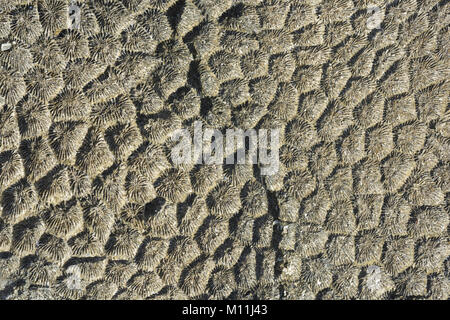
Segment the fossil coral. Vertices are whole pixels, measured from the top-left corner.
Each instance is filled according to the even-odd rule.
[[[153,75],[155,83],[155,88],[158,93],[165,99],[166,99],[180,88],[184,86],[186,82],[185,77],[186,70],[177,67],[171,64],[161,64],[155,71]]]
[[[154,188],[148,178],[144,176],[137,173],[132,172],[127,175],[125,184],[125,188],[129,199],[134,202],[144,204],[152,200],[156,197],[156,193]]]
[[[57,164],[57,160],[47,139],[43,137],[27,140],[23,143],[22,148],[24,156],[23,158],[24,160],[25,172],[28,178],[33,182],[42,177],[55,165]]]
[[[107,261],[106,259],[97,257],[95,258],[83,258],[76,260],[72,263],[68,264],[65,272],[71,274],[79,274],[80,278],[88,283],[98,280],[104,273]]]
[[[241,215],[236,217],[237,221],[235,225],[234,231],[231,233],[231,237],[235,240],[235,242],[239,243],[243,245],[248,245],[252,243],[253,237],[254,224],[254,220],[253,218],[246,215]]]
[[[208,217],[200,228],[197,234],[197,240],[199,243],[201,249],[206,253],[212,253],[224,242],[228,235],[228,225],[226,222],[213,217]]]
[[[383,185],[381,181],[382,176],[377,162],[373,160],[365,160],[360,163],[357,167],[354,174],[356,191],[359,194],[382,194],[384,190]]]
[[[361,234],[357,237],[356,244],[356,260],[359,264],[366,265],[370,265],[380,260],[384,244],[383,237],[379,235],[376,231],[372,231],[365,232]]]
[[[444,208],[438,207],[432,207],[428,208],[419,209],[413,214],[411,219],[408,224],[408,229],[409,233],[416,237],[434,237],[438,236],[447,229],[449,222],[449,217],[447,213]]]
[[[394,195],[387,198],[383,207],[382,212],[383,210],[382,227],[381,232],[385,235],[395,236],[406,235],[407,233],[407,226],[410,216],[411,208],[407,201],[397,195]]]
[[[351,234],[355,231],[356,227],[356,219],[354,215],[353,210],[352,203],[348,200],[340,200],[332,203],[332,208],[330,212],[326,222],[327,230],[334,233],[339,234]]]
[[[30,254],[35,251],[38,241],[40,237],[43,233],[45,228],[43,223],[40,219],[34,216],[22,221],[14,226],[11,250],[15,253],[21,256],[25,255]]]
[[[90,176],[94,176],[101,172],[105,169],[112,164],[114,157],[112,153],[109,149],[101,130],[95,128],[91,128],[87,134],[85,140],[82,145],[77,156],[76,164],[83,170],[89,174]]]
[[[143,243],[139,249],[136,257],[136,261],[139,268],[145,271],[154,271],[161,261],[166,255],[169,248],[169,240],[150,239],[146,239]]]
[[[29,49],[25,47],[14,45],[10,50],[0,53],[0,61],[5,65],[12,71],[16,71],[20,75],[26,74],[33,66],[33,56]]]
[[[4,102],[10,105],[14,105],[18,102],[25,96],[27,88],[23,77],[18,73],[3,67],[0,67],[0,95],[3,96]]]
[[[110,127],[105,133],[105,137],[108,142],[110,142],[110,146],[117,159],[126,159],[142,142],[142,138],[140,134],[139,129],[135,124],[131,123],[126,123],[124,124],[120,124]]]
[[[177,214],[175,205],[160,198],[156,198],[154,201],[155,206],[150,214],[148,220],[149,230],[149,234],[154,237],[169,238],[175,235],[177,231]]]
[[[293,43],[301,43],[305,46],[309,47],[314,46],[319,46],[323,44],[324,40],[325,26],[316,21],[310,24],[309,24],[293,34]]]
[[[136,111],[134,105],[129,97],[124,95],[121,95],[109,101],[103,103],[97,104],[92,107],[92,111],[90,115],[93,123],[99,125],[109,125],[114,124],[119,121],[132,120],[134,116]]]
[[[381,267],[377,265],[369,265],[365,270],[365,274],[362,281],[362,288],[360,294],[361,299],[379,299],[381,298],[390,291],[392,291],[394,287],[394,283],[389,275],[386,274],[385,270]]]
[[[63,78],[68,88],[80,89],[99,76],[104,72],[106,67],[103,65],[90,59],[79,59],[69,62],[66,68],[63,72]]]
[[[322,0],[0,0],[0,252],[0,278],[6,279],[0,296],[9,299],[219,299],[448,299],[449,287],[448,205],[450,146],[449,75],[446,59],[449,48],[447,1]],[[235,163],[240,153],[229,148],[217,158],[219,148],[213,148],[218,164],[195,154],[179,162],[180,142],[170,139],[176,130],[183,129],[198,143],[198,122],[215,131],[214,142],[229,129],[253,130],[246,135],[260,134],[261,149],[266,130],[280,133],[270,151],[278,171],[265,175],[274,163],[267,164],[259,152],[259,163],[250,163],[253,140],[245,141],[246,163]],[[206,153],[210,143],[207,133],[201,145]]]
[[[329,241],[327,245],[327,252],[331,262],[335,265],[340,266],[338,265],[350,264],[354,262],[355,258],[355,247],[354,240],[352,236],[333,236]]]
[[[214,298],[219,299],[223,299],[229,296],[233,290],[235,285],[235,282],[232,270],[222,267],[218,267],[212,272],[210,280],[208,284],[208,290]]]
[[[241,3],[232,7],[228,10],[220,17],[219,22],[221,22],[226,30],[230,30],[242,32],[254,32],[259,30],[260,28],[259,18],[257,10],[252,6],[247,6]]]
[[[255,218],[259,217],[267,213],[268,207],[267,195],[262,184],[257,181],[248,181],[244,187],[242,193],[243,194],[242,201],[242,208],[244,213],[249,215]]]
[[[287,83],[282,83],[278,86],[275,97],[268,107],[269,112],[276,118],[284,121],[288,121],[295,117],[297,113],[298,105],[298,92],[296,88],[292,85]],[[301,126],[306,126],[308,125],[300,122],[303,120],[295,120],[299,125],[292,123],[289,125],[296,125],[300,135],[301,133]]]
[[[310,195],[314,190],[316,186],[315,180],[307,170],[294,170],[287,175],[285,179],[285,186],[287,193],[295,198],[300,201]]]
[[[252,289],[256,284],[257,280],[256,263],[256,254],[255,250],[251,249],[247,249],[240,258],[237,265],[237,268],[239,272],[236,280],[238,288],[246,290]]]
[[[54,283],[58,274],[58,269],[54,264],[49,263],[42,259],[34,260],[28,268],[28,276],[30,281],[34,284],[48,286]]]
[[[156,180],[156,190],[157,194],[171,201],[178,202],[183,200],[186,198],[187,194],[191,192],[191,184],[189,176],[186,173],[179,169],[171,169],[163,172],[161,176],[157,182]]]
[[[42,257],[47,260],[57,264],[63,264],[71,255],[71,250],[68,244],[64,240],[51,235],[44,234],[39,240],[38,255]]]
[[[116,260],[131,260],[136,254],[138,248],[142,240],[142,236],[135,230],[126,226],[116,226],[115,228],[116,230],[111,234],[110,238],[106,244],[106,251],[107,255]]]
[[[315,66],[303,66],[296,69],[292,76],[292,82],[300,93],[306,93],[320,88],[320,83],[322,75],[322,68]]]
[[[415,165],[414,160],[410,157],[399,153],[395,153],[385,161],[382,166],[384,179],[385,179],[384,184],[386,190],[390,192],[394,192],[401,188],[413,172]]]
[[[418,122],[414,122],[403,126],[396,132],[396,149],[403,153],[408,154],[413,154],[423,148],[426,139],[427,131],[427,127],[422,123]]]
[[[352,126],[354,127],[350,127],[344,135],[345,135],[342,140],[340,151],[340,155],[342,160],[345,164],[354,164],[360,160],[365,157],[365,138],[364,131],[360,128],[356,126]]]
[[[301,277],[310,287],[313,292],[317,292],[327,287],[331,284],[332,280],[331,266],[328,261],[323,258],[315,258],[306,260],[302,265]]]
[[[168,40],[159,44],[156,53],[159,58],[165,58],[165,63],[170,64],[179,68],[183,70],[187,70],[188,69],[191,58],[190,52],[185,44],[178,41]]]
[[[220,218],[228,218],[238,211],[241,206],[241,203],[238,189],[224,184],[219,185],[213,190],[209,194],[207,202],[211,209],[212,214],[213,214]]]
[[[412,265],[414,261],[414,243],[411,239],[405,238],[398,238],[387,241],[386,246],[386,250],[384,254],[383,261],[385,267],[387,271],[393,274],[397,274],[402,272]]]
[[[3,212],[2,214],[3,218],[12,222],[18,222],[29,216],[33,214],[36,208],[38,200],[37,193],[34,187],[25,180],[21,180],[7,189],[3,194],[2,200]]]
[[[259,44],[257,40],[249,34],[241,32],[230,31],[228,32],[224,32],[221,38],[221,45],[224,49],[230,53],[235,54],[243,55],[247,54],[251,51],[258,50],[259,48]]]
[[[72,192],[75,197],[83,198],[91,193],[91,181],[88,175],[81,171],[73,167],[69,167],[68,170]]]
[[[231,7],[232,3],[232,0],[194,0],[194,3],[202,10],[206,13],[206,15],[212,18],[217,18],[224,12]]]
[[[83,209],[83,215],[86,229],[96,235],[97,239],[103,243],[107,241],[112,230],[114,223],[114,217],[112,212],[108,208],[101,200],[93,199],[89,199],[84,208]]]
[[[436,206],[441,204],[444,200],[444,195],[442,191],[433,181],[431,177],[428,173],[420,171],[420,169],[413,172],[407,181],[407,197],[410,202],[415,205]]]
[[[126,166],[122,163],[117,163],[108,169],[94,181],[93,188],[94,194],[104,201],[104,203],[114,210],[118,210],[125,204],[126,198],[126,192],[124,186],[127,173]]]
[[[56,122],[50,130],[49,135],[49,141],[53,149],[58,160],[71,164],[75,162],[76,154],[81,145],[84,140],[80,139],[85,137],[88,131],[88,127],[86,123],[79,121],[71,121],[67,122]]]
[[[402,273],[396,280],[397,284],[397,289],[402,295],[406,297],[411,296],[421,296],[426,295],[427,289],[427,277],[425,272],[419,269],[411,268]]]
[[[182,267],[180,264],[176,263],[172,260],[165,257],[161,262],[157,269],[157,271],[164,283],[170,285],[175,285],[179,283],[180,282],[180,278],[183,271]]]
[[[418,268],[424,269],[428,274],[435,272],[440,272],[443,266],[443,262],[448,255],[450,249],[448,244],[444,240],[440,238],[436,238],[434,239],[429,239],[423,240],[419,242],[416,256],[417,260],[416,264]]]
[[[4,251],[5,250],[9,250],[12,240],[12,233],[13,229],[12,226],[1,219],[0,222],[0,250]]]
[[[301,218],[305,221],[309,223],[321,224],[325,221],[328,210],[331,208],[331,203],[330,196],[327,190],[323,187],[319,186],[316,193],[304,200],[303,205],[303,209],[301,214]]]
[[[84,120],[88,118],[90,111],[90,106],[88,101],[84,93],[79,90],[73,89],[64,89],[56,98],[49,103],[49,107],[53,120]]]
[[[118,288],[116,284],[105,281],[99,281],[97,282],[92,284],[87,287],[86,291],[87,299],[98,300],[110,300],[114,295],[117,291]]]
[[[357,198],[356,202],[358,209],[356,213],[357,224],[358,230],[369,230],[377,227],[380,221],[380,217],[382,213],[383,201],[383,196],[379,195],[362,195]]]
[[[351,110],[348,105],[343,104],[341,101],[335,101],[329,106],[325,112],[324,116],[319,120],[318,125],[318,129],[317,131],[319,136],[326,141],[336,140],[349,126],[353,124]]]
[[[207,217],[208,213],[206,202],[201,198],[197,197],[192,200],[191,205],[186,211],[179,224],[179,227],[181,234],[189,236],[194,235],[203,222],[206,217]]]
[[[343,266],[338,269],[336,278],[333,281],[333,287],[338,295],[344,299],[348,299],[357,295],[358,291],[358,287],[359,281],[358,277],[359,273],[359,269],[356,267]]]
[[[123,30],[129,23],[129,17],[130,13],[122,3],[121,1],[113,0],[101,0],[94,8],[96,16],[103,32],[111,33],[112,34],[116,34]]]
[[[304,257],[308,257],[316,255],[322,253],[325,249],[326,243],[328,239],[328,233],[313,225],[290,225],[287,227],[291,227],[295,231],[297,239],[296,238],[294,247],[297,253]],[[289,236],[289,230],[287,235]]]
[[[46,134],[51,124],[50,112],[46,105],[29,97],[27,100],[22,103],[17,109],[18,116],[19,120],[19,127],[22,135],[26,138],[32,138],[40,136]]]
[[[448,98],[445,93],[449,84],[444,83],[443,84],[433,85],[426,88],[422,90],[417,93],[418,108],[419,118],[427,122],[436,119],[442,115],[446,109]]]
[[[330,191],[330,194],[333,199],[347,199],[351,196],[353,189],[353,177],[351,168],[347,167],[343,167],[335,170],[335,171],[326,181],[327,190]]]
[[[210,275],[214,267],[214,263],[212,259],[208,259],[201,261],[197,262],[187,273],[184,278],[181,286],[182,290],[189,296],[194,296],[198,295],[205,290]]]
[[[133,263],[121,261],[110,261],[107,265],[105,269],[105,279],[110,282],[114,283],[119,286],[124,286],[131,277],[132,275],[136,273],[137,269],[135,264]]]
[[[218,94],[219,90],[219,81],[213,72],[210,68],[207,63],[199,63],[198,69],[199,75],[199,81],[201,88],[201,93],[205,96],[215,96]]]
[[[260,42],[260,49],[264,52],[272,54],[277,54],[289,50],[294,46],[292,34],[286,32],[281,30],[263,30],[258,35],[258,39]]]
[[[183,37],[203,20],[203,17],[198,7],[190,0],[185,0],[182,12],[178,15],[176,23],[176,28],[175,28],[177,36]]]
[[[169,163],[167,159],[161,146],[150,143],[146,143],[139,147],[137,151],[132,154],[129,159],[129,163],[130,171],[138,173],[153,180],[159,176],[161,172],[165,171],[169,167]]]
[[[123,49],[131,52],[135,52],[152,53],[155,51],[157,44],[154,40],[151,34],[143,27],[139,25],[130,25],[122,34],[122,41]],[[115,49],[116,54],[120,54],[120,43],[119,47]],[[103,47],[98,46],[100,50],[104,50]],[[114,40],[115,43],[118,40]],[[113,42],[109,43],[113,44]]]
[[[77,257],[93,257],[100,256],[103,252],[103,245],[97,238],[94,234],[87,231],[82,231],[74,237],[69,240],[68,244],[70,245],[73,255]]]
[[[0,149],[2,152],[7,150],[14,149],[18,147],[20,142],[20,135],[15,109],[14,107],[2,106],[0,108]]]
[[[81,230],[83,223],[83,214],[80,205],[75,201],[66,203],[60,204],[49,209],[44,212],[43,217],[44,222],[46,227],[46,232],[55,236],[67,239]]]
[[[138,21],[142,22],[145,28],[153,37],[157,42],[161,42],[169,39],[171,35],[172,30],[166,15],[162,12],[154,9],[150,9],[145,12],[140,16],[138,17]]]
[[[30,44],[34,43],[36,41],[43,31],[43,29],[39,17],[38,6],[21,6],[16,9],[11,22],[11,30],[15,38]]]
[[[210,166],[198,166],[192,174],[192,178],[191,179],[194,191],[198,194],[203,195],[205,194],[216,185],[217,182],[223,178],[223,170],[221,166],[217,165],[212,165]]]
[[[33,95],[42,101],[45,102],[52,100],[54,98],[60,93],[64,86],[64,82],[62,77],[58,74],[47,71],[39,67],[36,67],[25,75],[25,82],[27,86],[28,91]]]
[[[53,204],[57,204],[61,202],[66,201],[72,198],[72,193],[67,167],[60,165],[51,170],[48,174],[37,182],[37,186],[39,194],[45,203]]]
[[[211,21],[207,21],[201,24],[198,31],[193,40],[193,44],[195,51],[198,56],[205,57],[211,54],[216,51],[219,43],[219,29],[217,25]]]
[[[94,36],[89,39],[89,45],[88,49],[91,55],[89,56],[93,59],[98,62],[110,65],[114,63],[118,58],[120,54],[121,45],[119,40],[111,34],[102,33]]]
[[[256,78],[260,76],[264,76],[268,71],[268,56],[260,51],[254,50],[244,55],[241,59],[241,68],[244,76],[249,79]]]
[[[217,97],[212,99],[211,102],[212,105],[210,109],[206,114],[205,119],[208,123],[210,125],[214,127],[223,127],[227,125],[231,122],[232,114],[231,116],[231,111],[229,107],[222,99]]]
[[[25,173],[22,159],[17,151],[11,150],[0,154],[0,191],[5,189],[19,180],[23,177]]]
[[[253,101],[261,105],[265,106],[269,104],[275,96],[277,89],[277,84],[272,78],[268,77],[259,77],[249,82],[249,92]],[[287,85],[286,88],[290,88]]]
[[[38,7],[40,16],[40,21],[42,25],[43,30],[47,35],[51,36],[56,34],[67,27],[68,14],[68,10],[67,5],[65,1],[57,0],[47,0],[40,2]]]
[[[179,96],[176,97],[172,104],[174,110],[178,115],[184,119],[188,119],[193,117],[199,114],[201,101],[200,96],[191,88],[187,89],[186,87],[186,91],[182,91]]]
[[[220,51],[212,55],[209,59],[209,65],[219,81],[225,81],[241,77],[242,73],[240,65],[238,56],[228,53],[224,51]]]
[[[310,160],[310,164],[312,171],[316,173],[319,179],[323,179],[330,175],[338,162],[336,153],[335,144],[329,143],[318,147],[314,150]]]
[[[222,84],[218,93],[222,96],[223,100],[229,103],[234,107],[244,103],[250,98],[249,90],[247,81],[242,79],[236,79],[228,81]]]
[[[171,247],[168,252],[169,259],[172,259],[182,264],[183,265],[187,265],[194,261],[200,254],[200,250],[196,241],[190,238],[186,237],[180,237],[173,240],[173,243],[171,243]]]
[[[318,141],[317,132],[312,124],[300,118],[294,118],[286,127],[286,143],[295,147],[303,149],[308,149],[312,147]]]

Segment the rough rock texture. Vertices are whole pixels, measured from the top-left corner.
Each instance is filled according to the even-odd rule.
[[[73,2],[80,10],[80,27],[69,28],[69,0],[0,0],[0,125],[0,299],[449,299],[450,110],[448,106],[449,84],[449,5],[447,1],[423,0],[394,1],[374,0],[83,0]],[[280,169],[275,176],[261,176],[259,165],[172,165],[170,132],[178,128],[191,128],[197,119],[210,128],[281,128]]]

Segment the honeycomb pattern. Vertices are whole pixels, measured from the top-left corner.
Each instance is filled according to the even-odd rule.
[[[69,0],[0,0],[0,39],[13,45],[0,53],[0,298],[18,299],[194,299],[449,299],[450,110],[448,106],[449,2],[429,0],[386,1],[382,0],[81,0],[73,2],[81,9],[80,29],[67,28]],[[197,119],[210,128],[281,128],[279,172],[272,176],[261,176],[258,165],[174,165],[171,161],[171,131],[180,128],[192,128]],[[369,27],[374,17],[367,7],[376,5],[380,15],[379,27]]]

